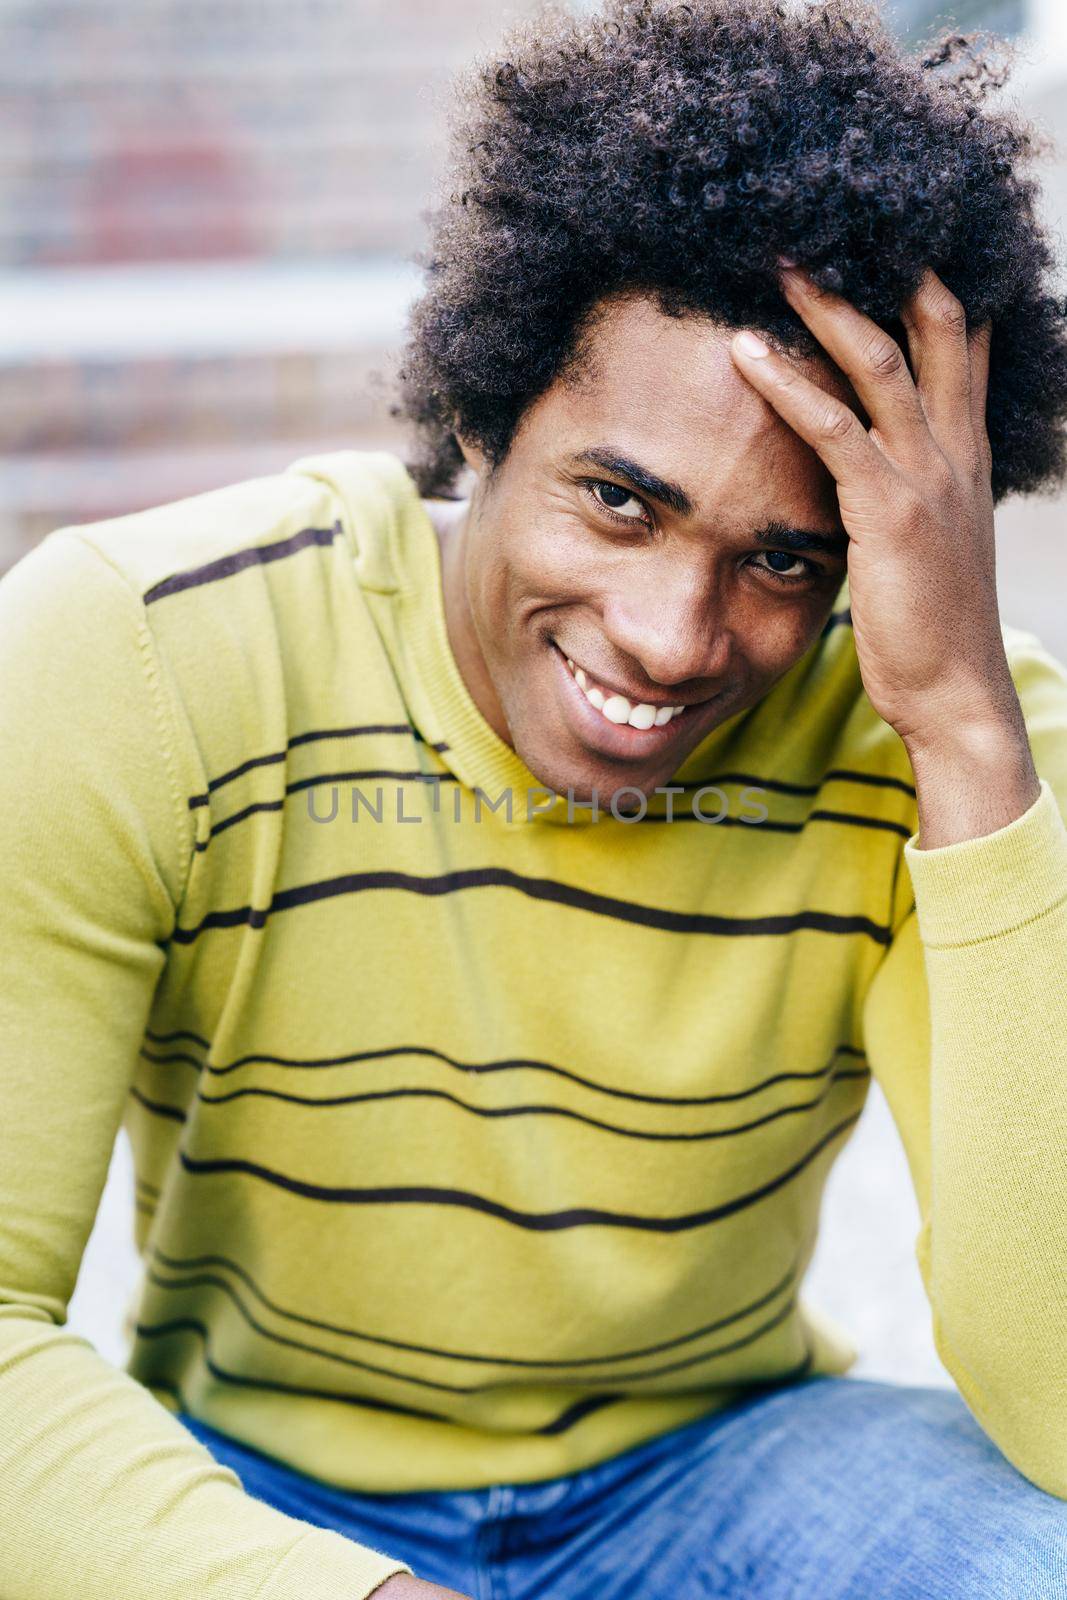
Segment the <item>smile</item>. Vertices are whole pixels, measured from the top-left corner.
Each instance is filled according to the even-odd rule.
[[[569,657],[565,657],[567,667],[592,706],[614,725],[626,724],[643,731],[653,726],[664,726],[685,711],[684,705],[656,705],[646,702],[632,702],[625,696],[602,687]]]
[[[704,725],[722,699],[721,693],[705,700],[680,706],[672,703],[656,704],[632,700],[617,690],[599,683],[551,640],[549,650],[558,663],[563,700],[568,720],[585,746],[610,759],[644,762],[658,759],[660,754],[690,733],[690,724],[696,718]]]

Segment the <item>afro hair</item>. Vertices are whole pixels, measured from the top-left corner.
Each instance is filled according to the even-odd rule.
[[[509,35],[498,58],[477,63],[457,81],[447,190],[430,213],[423,290],[412,308],[393,412],[414,429],[413,475],[422,495],[448,496],[463,465],[457,432],[501,464],[527,407],[581,360],[582,338],[600,301],[621,293],[645,293],[668,315],[702,314],[727,327],[759,326],[785,349],[810,354],[819,346],[778,289],[776,257],[786,254],[908,346],[898,314],[929,263],[961,302],[972,324],[993,318],[987,417],[994,498],[1056,489],[1064,472],[1067,405],[1067,307],[1045,280],[1055,258],[1035,211],[1040,187],[1025,165],[1046,142],[1015,113],[983,104],[1007,79],[1012,47],[1002,38],[945,32],[911,54],[887,28],[872,0],[688,0],[605,0],[597,12],[574,15],[551,3]]]

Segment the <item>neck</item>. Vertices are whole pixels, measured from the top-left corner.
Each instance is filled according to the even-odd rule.
[[[472,618],[466,579],[468,541],[473,505],[466,501],[423,501],[424,506],[437,535],[440,554],[444,612],[449,643],[460,674],[475,705],[498,737],[513,748],[509,728],[486,665]]]

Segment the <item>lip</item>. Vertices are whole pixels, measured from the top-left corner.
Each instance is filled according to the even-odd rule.
[[[605,754],[636,760],[645,760],[676,741],[681,734],[687,732],[692,721],[714,704],[717,696],[693,705],[686,705],[681,713],[662,726],[638,729],[626,724],[613,724],[591,705],[567,666],[566,657],[553,639],[551,649],[560,674],[565,681],[564,696],[565,705],[570,709],[570,718],[584,742]],[[660,703],[678,704],[677,700]]]
[[[643,694],[636,693],[626,688],[621,687],[602,677],[597,673],[591,672],[587,675],[603,690],[610,694],[618,694],[629,700],[631,704],[644,703],[650,704],[659,709],[666,705],[674,705],[683,704],[676,699],[666,698],[655,699]],[[579,661],[576,666],[582,666]],[[701,704],[707,702],[697,702]]]

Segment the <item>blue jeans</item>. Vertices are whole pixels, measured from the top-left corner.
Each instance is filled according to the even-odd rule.
[[[474,1600],[798,1600],[1063,1600],[1067,1595],[1067,1503],[1032,1485],[988,1439],[955,1391],[820,1375],[754,1395],[581,1471],[554,1479],[473,1489],[390,1493],[346,1492],[294,1471],[187,1416],[179,1417],[220,1462],[235,1469],[247,1492],[298,1518],[333,1530],[408,1562],[416,1576],[460,1591]]]

